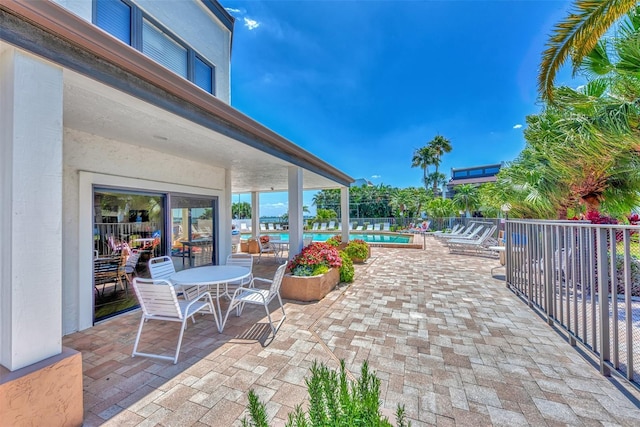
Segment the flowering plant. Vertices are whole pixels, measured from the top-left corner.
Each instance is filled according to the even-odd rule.
[[[333,267],[339,268],[343,264],[338,249],[323,242],[313,242],[305,248],[288,263],[288,268],[294,276],[313,276],[323,274]]]
[[[260,236],[260,243],[263,245],[269,242],[269,236],[263,235],[265,236]]]
[[[342,240],[340,235],[335,235],[326,240],[326,243],[334,247],[338,247],[341,244]]]

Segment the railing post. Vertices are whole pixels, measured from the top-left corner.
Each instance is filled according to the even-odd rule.
[[[609,270],[607,267],[607,241],[608,229],[602,227],[597,229],[597,236],[596,240],[597,250],[597,266],[596,270],[598,275],[598,302],[599,314],[598,318],[599,322],[600,342],[600,373],[606,376],[610,376],[610,370],[606,363],[610,361],[610,340],[609,317],[609,296],[608,298]],[[615,245],[615,237],[610,244]]]
[[[511,269],[511,258],[510,254],[512,249],[512,243],[510,237],[511,229],[510,231],[511,226],[508,220],[505,220],[504,238],[505,254],[505,284],[508,289],[513,279]]]
[[[543,225],[544,258],[542,263],[544,270],[544,279],[545,301],[545,309],[547,316],[547,322],[549,325],[553,325],[554,302],[555,297],[554,297],[553,274],[554,274],[553,267],[553,229],[547,225]]]

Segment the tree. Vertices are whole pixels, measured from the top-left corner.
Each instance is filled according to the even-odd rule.
[[[427,211],[430,217],[439,218],[445,218],[455,216],[456,212],[456,209],[452,200],[448,199],[438,198],[434,198],[428,203],[427,207]]]
[[[437,135],[427,144],[433,154],[433,158],[432,163],[435,167],[435,172],[433,176],[433,191],[436,195],[440,175],[439,174],[438,169],[442,159],[443,154],[451,152],[452,148],[450,141],[441,135]]]
[[[539,91],[543,98],[553,102],[553,87],[556,74],[569,56],[571,56],[574,73],[576,72],[583,60],[594,48],[598,42],[612,25],[630,11],[636,7],[636,0],[576,0],[566,18],[555,26],[547,43],[547,48],[543,53],[538,80]]]
[[[433,183],[433,189],[429,191],[433,191],[434,196],[438,194],[437,193],[436,189],[440,189],[438,188],[443,185],[446,184],[446,177],[443,173],[439,172],[432,172],[434,173],[430,173],[427,177],[427,182],[432,183]]]
[[[480,204],[480,200],[479,196],[478,189],[475,185],[469,184],[462,184],[455,187],[454,188],[455,193],[453,199],[454,204],[457,208],[465,211],[466,218],[470,216],[470,211],[478,208]]]
[[[243,219],[251,217],[251,205],[247,202],[238,202],[236,203],[232,203],[232,217],[237,218]]]
[[[426,189],[428,189],[428,167],[434,163],[436,158],[436,153],[431,146],[428,145],[421,148],[415,150],[413,155],[411,167],[418,167],[422,168],[423,172],[423,181]]]

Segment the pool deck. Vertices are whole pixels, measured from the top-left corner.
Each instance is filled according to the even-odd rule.
[[[306,304],[286,301],[287,318],[274,340],[268,340],[264,311],[248,307],[241,318],[231,317],[222,335],[216,331],[212,319],[204,316],[186,330],[179,364],[130,356],[140,317],[139,312],[129,313],[63,339],[63,344],[83,352],[85,426],[103,425],[238,426],[245,413],[248,390],[254,389],[266,404],[271,426],[283,425],[287,414],[306,397],[305,377],[314,360],[336,367],[343,358],[352,377],[358,376],[362,361],[367,360],[380,379],[384,413],[392,413],[397,403],[404,404],[413,426],[592,426],[609,425],[638,426],[640,422],[639,394],[615,377],[605,378],[560,335],[490,273],[498,260],[448,253],[436,239],[428,238],[426,250],[373,248],[371,260],[356,267],[356,282],[336,289],[320,302]],[[150,322],[144,338],[147,348],[174,350],[179,324]],[[264,261],[253,268],[256,275],[270,278],[276,264]],[[278,320],[275,303],[270,308]]]

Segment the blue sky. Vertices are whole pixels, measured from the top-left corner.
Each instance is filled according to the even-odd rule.
[[[396,187],[421,186],[422,170],[410,167],[412,152],[440,134],[451,140],[453,151],[444,156],[440,169],[449,178],[451,168],[466,167],[513,160],[524,146],[523,130],[526,116],[539,111],[536,77],[542,51],[553,26],[567,14],[571,2],[565,1],[221,1],[236,19],[232,56],[232,106],[353,177]],[[286,195],[265,193],[261,198],[261,215],[277,215],[286,212]],[[556,83],[572,84],[570,71],[562,70]],[[305,203],[311,207],[311,194],[305,193]],[[248,195],[240,200],[250,201]]]

